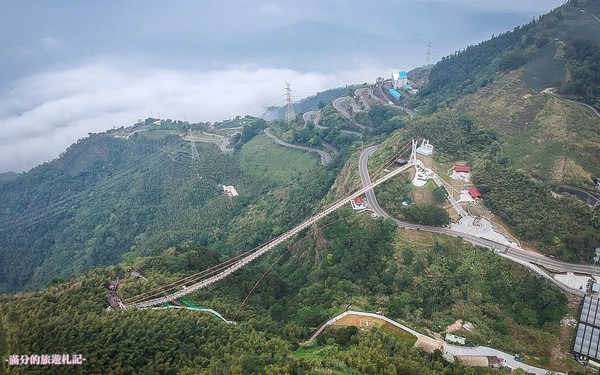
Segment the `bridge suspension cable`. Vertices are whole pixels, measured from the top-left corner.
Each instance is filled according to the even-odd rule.
[[[385,165],[381,169],[385,171],[397,158],[407,152],[411,148],[410,160],[404,165],[386,174],[370,184],[352,192],[345,197],[324,208],[321,212],[305,220],[297,226],[259,246],[238,255],[224,262],[197,273],[144,293],[129,298],[123,301],[127,307],[133,305],[139,308],[145,308],[162,304],[184,296],[214,283],[228,276],[314,224],[340,208],[356,197],[368,191],[413,166],[416,159],[416,140],[404,147]]]

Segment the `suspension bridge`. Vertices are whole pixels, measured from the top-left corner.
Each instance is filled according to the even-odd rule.
[[[384,175],[376,180],[328,206],[317,214],[305,220],[295,227],[257,247],[210,268],[163,286],[123,300],[123,306],[128,307],[134,307],[141,309],[164,304],[185,296],[219,281],[227,277],[296,235],[347,204],[355,198],[414,166],[416,162],[416,156],[417,140],[412,140],[395,155],[381,170],[385,170],[399,157],[405,155],[410,149],[410,157],[408,163]]]

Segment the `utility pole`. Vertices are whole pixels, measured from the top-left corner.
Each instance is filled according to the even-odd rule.
[[[289,83],[286,83],[286,105],[285,122],[289,125],[295,118],[295,114],[292,102],[291,93],[291,88]]]
[[[426,54],[426,64],[430,64],[431,58],[431,49],[432,45],[431,42],[428,42],[427,48],[428,47]]]

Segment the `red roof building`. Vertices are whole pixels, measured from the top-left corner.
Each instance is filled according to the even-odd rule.
[[[366,202],[366,201],[363,197],[359,196],[358,196],[353,199],[350,202],[353,209],[353,210],[358,211],[363,211],[367,209]]]
[[[469,189],[469,194],[474,198],[480,198],[484,197],[482,195],[476,187],[473,187]]]
[[[469,173],[470,171],[470,167],[468,166],[458,166],[458,165],[454,167],[455,172]]]

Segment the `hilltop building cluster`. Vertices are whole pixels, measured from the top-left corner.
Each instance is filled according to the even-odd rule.
[[[393,96],[392,90],[394,90],[399,93],[398,89],[399,90],[403,90],[411,94],[415,94],[419,91],[413,88],[406,71],[399,71],[397,72],[392,72],[392,78],[391,80],[392,84],[392,88],[390,92]]]
[[[402,90],[411,94],[415,94],[419,91],[413,88],[409,81],[408,74],[404,71],[399,71],[397,72],[392,72],[392,80],[391,78],[392,87],[388,91],[396,100],[400,100],[402,96],[399,90]]]

